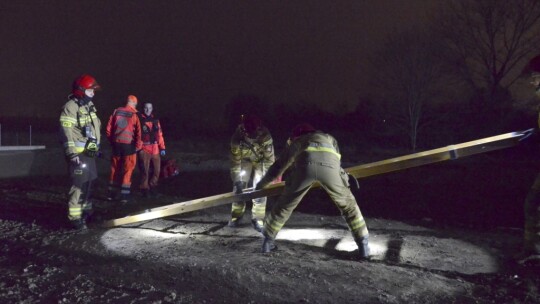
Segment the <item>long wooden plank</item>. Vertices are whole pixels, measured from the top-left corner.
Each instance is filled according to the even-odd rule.
[[[508,133],[445,147],[412,154],[347,168],[345,170],[357,179],[390,172],[463,157],[511,147],[516,145],[531,134],[533,130],[531,129],[525,131]],[[236,195],[231,192],[193,200],[168,205],[147,210],[141,213],[107,221],[97,225],[106,228],[171,216],[231,203],[235,201],[246,201],[257,198],[279,195],[283,191],[285,183],[281,182],[270,186],[261,190],[255,191],[251,188],[246,190],[244,194]]]

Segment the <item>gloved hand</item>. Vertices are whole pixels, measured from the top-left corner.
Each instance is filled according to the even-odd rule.
[[[165,150],[161,150],[160,153],[161,156],[165,156],[166,155],[166,151]]]
[[[234,183],[234,191],[232,191],[236,194],[241,194],[243,193],[243,189],[247,186],[247,183],[243,181],[238,181]]]
[[[79,165],[80,164],[80,160],[78,155],[74,155],[76,156],[72,156],[70,159],[70,162],[75,165]]]

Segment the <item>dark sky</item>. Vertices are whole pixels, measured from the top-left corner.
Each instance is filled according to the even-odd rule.
[[[180,119],[211,116],[213,121],[221,120],[225,103],[238,94],[255,95],[269,102],[307,102],[332,111],[343,111],[344,107],[352,109],[365,90],[370,71],[366,71],[367,59],[390,32],[423,22],[438,2],[432,0],[266,1],[23,1],[1,1],[0,8],[0,115],[57,116],[59,108],[66,100],[73,79],[83,72],[93,74],[104,89],[95,97],[99,111],[109,111],[123,103],[127,94],[135,94],[143,101],[153,101],[157,113],[181,110]]]

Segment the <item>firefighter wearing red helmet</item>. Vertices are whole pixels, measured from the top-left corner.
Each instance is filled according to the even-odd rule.
[[[241,194],[251,180],[253,186],[259,181],[266,171],[275,161],[273,142],[272,137],[268,129],[263,124],[262,120],[255,115],[242,116],[241,122],[236,129],[230,141],[230,155],[231,165],[230,172],[233,183],[233,191],[237,194]],[[252,200],[252,217],[251,221],[253,226],[257,231],[261,231],[266,211],[266,197]],[[229,227],[238,227],[239,223],[245,212],[246,202],[233,202],[231,212],[231,219],[228,223]]]
[[[524,264],[533,263],[537,264],[540,263],[540,174],[538,174],[525,200],[524,209],[525,218],[523,246],[522,251],[515,256],[516,260],[520,263]],[[536,94],[540,99],[540,54],[530,60],[524,71],[530,78],[532,87],[533,86]],[[540,125],[540,115],[539,117],[539,127]]]
[[[112,153],[109,180],[109,200],[113,200],[117,198],[118,191],[120,194],[119,198],[121,203],[127,203],[130,199],[132,179],[132,175],[137,162],[137,152],[141,150],[143,145],[141,134],[141,124],[138,115],[137,107],[138,101],[137,97],[133,95],[128,95],[125,106],[117,108],[110,117],[106,129],[107,138],[112,148]]]
[[[91,181],[97,178],[97,171],[94,157],[95,157],[98,151],[101,139],[100,128],[101,130],[101,123],[97,115],[97,111],[93,101],[95,91],[101,89],[96,80],[90,75],[84,74],[75,79],[72,85],[72,94],[68,97],[69,101],[62,107],[59,120],[60,126],[60,139],[64,148],[64,152],[68,165],[71,182],[71,186],[68,195],[68,218],[76,230],[86,228],[86,221],[93,210],[90,200]]]
[[[288,168],[292,170],[287,178],[284,191],[279,198],[269,214],[266,218],[263,230],[264,239],[262,249],[263,254],[269,252],[277,248],[274,242],[276,237],[304,196],[314,183],[318,182],[328,194],[340,211],[350,229],[359,249],[359,255],[361,259],[369,259],[368,232],[365,220],[349,187],[348,175],[341,166],[341,157],[337,141],[330,135],[317,130],[309,124],[304,123],[295,127],[291,133],[290,142],[285,151],[269,169],[262,179],[256,186],[257,190],[262,189],[273,181],[276,177],[281,176]]]

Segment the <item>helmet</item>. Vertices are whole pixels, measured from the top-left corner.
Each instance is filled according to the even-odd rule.
[[[72,85],[72,94],[78,97],[81,98],[84,96],[84,91],[87,89],[91,89],[98,90],[101,88],[100,86],[95,79],[95,78],[87,74],[84,74],[75,79]]]
[[[242,127],[247,136],[251,138],[256,138],[257,134],[257,131],[263,126],[263,122],[262,121],[259,117],[255,115],[250,114],[246,116],[242,115]]]
[[[293,140],[304,134],[311,133],[316,131],[314,127],[311,124],[307,123],[302,123],[297,125],[292,129],[290,139]]]

